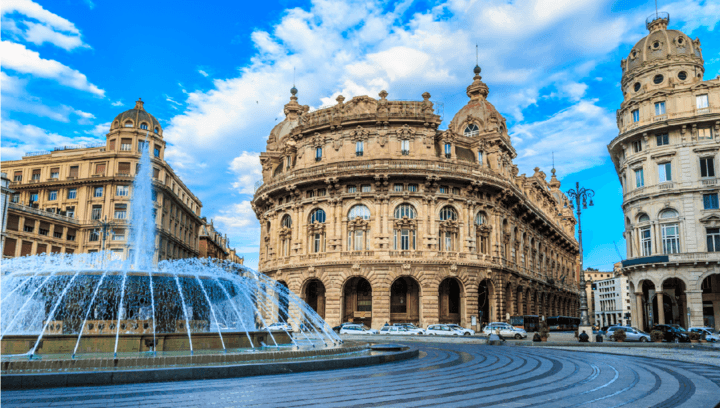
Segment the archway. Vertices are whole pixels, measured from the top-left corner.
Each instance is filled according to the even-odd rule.
[[[439,323],[449,323],[460,324],[461,320],[461,286],[457,279],[453,278],[447,278],[442,281],[439,287]]]
[[[662,301],[663,307],[662,314],[658,309],[660,301],[657,298],[660,293],[656,293],[656,297],[653,303],[653,311],[658,324],[677,324],[686,328],[689,327],[686,314],[687,306],[687,300],[685,294],[685,285],[683,281],[678,278],[668,278],[662,284]]]
[[[485,324],[493,322],[497,320],[494,304],[495,300],[494,287],[491,281],[487,279],[480,282],[478,290],[478,325],[481,326]]]
[[[287,283],[283,281],[277,281],[276,285],[276,289],[278,298],[278,302],[277,311],[278,309],[277,320],[279,322],[287,322],[289,315],[289,289]]]
[[[419,310],[419,297],[420,286],[412,277],[400,277],[392,283],[390,290],[390,323],[412,323],[418,326],[420,321]]]
[[[313,279],[307,283],[305,288],[304,295],[306,303],[323,319],[325,319],[325,304],[326,300],[325,295],[325,286],[319,279]]]
[[[656,308],[653,308],[651,303],[655,298],[655,293],[656,289],[654,283],[648,280],[644,280],[639,284],[642,295],[637,301],[640,311],[640,319],[642,323],[642,329],[646,331],[656,324],[657,324],[656,316]]]
[[[713,274],[706,277],[701,283],[703,314],[703,324],[707,327],[712,327],[716,330],[720,330],[720,274]]]
[[[372,288],[369,282],[365,279],[361,277],[354,277],[347,281],[343,289],[343,322],[357,322],[372,327]]]

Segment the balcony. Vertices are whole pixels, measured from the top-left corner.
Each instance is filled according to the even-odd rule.
[[[661,115],[657,115],[653,118],[653,122],[655,122],[667,120],[668,116],[667,114],[663,114]]]
[[[43,217],[48,217],[57,220],[78,225],[79,223],[77,219],[63,215],[43,210],[29,206],[24,205],[17,203],[9,202],[9,208],[19,211],[32,214]]]

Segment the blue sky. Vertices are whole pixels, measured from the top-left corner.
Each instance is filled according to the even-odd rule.
[[[426,90],[444,107],[444,126],[467,101],[464,88],[471,82],[477,43],[483,79],[490,87],[489,99],[507,119],[521,173],[532,174],[536,165],[550,175],[553,151],[558,175],[565,191],[579,181],[596,192],[595,206],[583,214],[585,265],[605,269],[625,256],[620,186],[605,146],[617,133],[614,110],[620,105],[620,61],[646,32],[643,21],[654,11],[654,2],[560,0],[383,2],[325,1],[295,2],[178,1],[2,0],[1,116],[2,160],[17,159],[25,152],[50,149],[57,145],[103,142],[111,120],[142,96],[146,109],[160,120],[169,146],[165,157],[203,203],[203,215],[213,219],[252,268],[257,266],[259,226],[249,205],[255,181],[261,180],[258,156],[272,127],[283,118],[282,107],[289,99],[295,67],[299,101],[314,108],[333,103],[336,96],[375,95],[386,88],[390,99],[419,99]],[[720,72],[719,1],[661,2],[660,9],[671,13],[671,26],[702,40],[707,80]]]

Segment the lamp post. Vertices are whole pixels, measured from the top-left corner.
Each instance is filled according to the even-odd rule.
[[[107,220],[107,215],[102,219],[93,220],[95,227],[94,232],[103,234],[102,235],[101,251],[105,252],[106,244],[106,239],[108,232],[113,230],[117,225],[115,222]]]
[[[567,195],[570,199],[575,201],[576,205],[571,204],[571,208],[576,206],[578,226],[580,265],[580,285],[581,289],[580,298],[580,309],[581,319],[580,326],[590,326],[588,315],[588,308],[586,290],[586,284],[583,265],[583,248],[582,239],[581,216],[581,209],[587,209],[588,204],[587,202],[589,199],[589,205],[593,206],[592,198],[593,198],[595,194],[593,190],[579,187],[579,182],[576,182],[576,188],[567,191]]]

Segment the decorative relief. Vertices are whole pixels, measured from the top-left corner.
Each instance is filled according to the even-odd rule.
[[[406,124],[400,128],[396,130],[396,134],[398,139],[401,140],[414,140],[415,136],[415,131]]]

